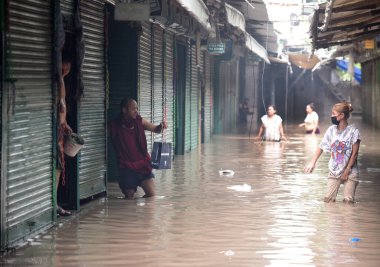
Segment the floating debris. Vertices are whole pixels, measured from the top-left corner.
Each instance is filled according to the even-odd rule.
[[[244,185],[235,185],[227,187],[229,189],[234,190],[240,192],[250,192],[252,191],[252,187],[251,186],[247,184],[242,184]]]
[[[227,250],[229,251],[221,251],[220,254],[223,254],[227,256],[232,256],[236,254],[231,250]]]
[[[234,175],[234,171],[232,170],[220,170],[219,173],[219,175],[224,176],[232,176]]]

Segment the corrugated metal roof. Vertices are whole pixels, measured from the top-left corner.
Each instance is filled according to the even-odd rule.
[[[373,38],[380,33],[380,0],[335,0],[320,5],[319,8],[314,15],[314,19],[311,28],[311,32],[314,48],[326,48],[332,46],[354,43],[369,38]]]

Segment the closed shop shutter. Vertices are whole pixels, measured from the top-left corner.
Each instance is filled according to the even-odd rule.
[[[205,79],[204,78],[205,74],[204,72],[205,70],[205,66],[204,64],[205,60],[205,56],[203,51],[200,51],[200,55],[199,70],[200,75],[198,85],[199,83],[199,122],[198,120],[199,126],[199,138],[201,142],[205,142],[202,139],[202,129],[203,125],[202,116],[202,108],[205,108],[203,107],[202,106],[202,100],[203,94],[202,90],[204,90],[204,88],[202,88],[202,83],[201,78]]]
[[[81,1],[81,16],[86,49],[83,67],[84,97],[81,99],[79,110],[79,123],[80,135],[85,139],[85,145],[80,154],[79,161],[79,185],[80,199],[86,198],[106,190],[106,183],[105,179],[106,165],[105,99],[104,50],[104,0],[95,0],[91,1]]]
[[[199,93],[198,80],[199,78],[198,73],[198,69],[196,59],[196,49],[194,45],[192,45],[191,48],[191,97],[190,102],[191,116],[190,114],[191,120],[191,148],[189,149],[195,149],[198,145],[198,141],[199,129],[198,125],[199,119],[199,111],[198,113],[199,105]]]
[[[156,125],[162,122],[163,118],[163,43],[163,29],[158,25],[153,25],[153,40],[152,45],[153,43],[153,97],[152,101],[153,111],[152,109],[153,118],[152,122]],[[162,134],[154,134],[154,141],[158,141],[162,140]]]
[[[217,65],[216,60],[212,57],[210,55],[210,102],[211,108],[210,106],[211,114],[211,123],[210,128],[211,126],[211,137],[215,132],[215,117],[216,119],[215,112],[215,88],[217,88],[217,83],[216,78],[220,79],[219,78],[219,75],[216,70],[217,69]]]
[[[142,25],[142,32],[139,37],[138,48],[138,96],[139,110],[142,117],[149,121],[152,121],[152,81],[152,51],[151,28],[151,24],[145,21]],[[147,132],[146,132],[147,141],[148,145],[148,152],[152,151],[151,150],[152,144],[152,134]]]
[[[186,59],[187,59],[186,66],[186,84],[185,103],[185,151],[190,151],[191,149],[191,72],[191,46],[189,40],[187,44]]]
[[[72,16],[74,13],[74,0],[60,0],[60,4],[61,12],[65,17],[67,15]]]
[[[8,30],[6,38],[7,42],[5,72],[7,81],[4,93],[5,104],[2,111],[4,120],[3,153],[3,175],[2,186],[5,190],[1,202],[3,214],[1,223],[2,247],[9,247],[51,225],[53,218],[53,168],[53,137],[52,115],[54,110],[53,106],[52,85],[52,26],[51,1],[39,0],[13,0],[7,2],[9,10],[6,21]]]
[[[168,128],[165,132],[165,137],[167,142],[171,142],[173,151],[172,155],[174,155],[174,149],[175,145],[174,140],[175,140],[174,135],[174,131],[175,127],[174,122],[175,122],[174,117],[175,112],[174,101],[174,75],[173,52],[174,54],[173,47],[173,41],[174,43],[173,35],[169,32],[165,32],[164,47],[164,70],[165,68],[164,75],[164,114],[166,114],[166,120],[168,124]]]
[[[205,71],[204,69],[205,77],[205,128],[205,142],[209,142],[211,138],[211,134],[212,128],[211,129],[212,115],[212,102],[211,81],[211,66],[210,57],[208,53],[204,53],[204,63]]]

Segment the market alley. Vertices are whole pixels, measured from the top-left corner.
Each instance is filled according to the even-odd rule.
[[[185,155],[176,157],[171,171],[156,171],[156,183],[158,196],[148,199],[124,200],[116,184],[110,184],[108,198],[99,199],[83,206],[81,211],[66,221],[61,221],[59,225],[29,241],[27,245],[1,258],[1,264],[16,266],[210,266],[378,266],[380,259],[380,214],[379,175],[380,151],[378,147],[380,136],[378,132],[361,124],[355,117],[354,121],[362,130],[362,141],[359,160],[361,174],[357,195],[357,202],[354,206],[342,204],[341,190],[336,203],[327,204],[322,201],[326,185],[328,154],[323,155],[314,173],[306,175],[301,171],[311,156],[323,135],[313,136],[302,135],[294,126],[287,126],[288,141],[283,143],[260,143],[249,140],[247,135],[233,135],[215,136],[213,142]],[[232,176],[220,175],[219,170],[228,169],[235,171]]]

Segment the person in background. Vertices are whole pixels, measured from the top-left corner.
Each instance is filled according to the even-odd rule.
[[[261,139],[267,141],[276,141],[278,142],[282,140],[286,140],[286,139],[283,128],[282,122],[282,118],[278,115],[276,114],[277,110],[275,106],[273,105],[269,105],[267,109],[267,115],[264,115],[261,119],[262,123],[257,136],[255,139]]]
[[[247,123],[247,116],[249,113],[249,102],[248,98],[245,98],[243,102],[239,104],[239,113],[240,123],[245,124]]]
[[[306,134],[318,134],[320,133],[319,126],[319,119],[318,115],[315,111],[315,107],[314,103],[309,103],[306,107],[307,116],[306,117],[304,121],[304,123],[299,124],[299,127],[305,127],[306,131]]]
[[[304,173],[310,173],[314,170],[316,163],[322,152],[329,152],[331,155],[328,166],[329,166],[329,170],[327,187],[327,191],[324,198],[324,202],[335,202],[338,191],[341,184],[344,184],[343,202],[348,203],[354,203],[355,192],[358,184],[358,167],[357,160],[361,138],[359,130],[353,125],[348,125],[348,119],[353,109],[349,103],[345,102],[341,102],[334,105],[332,109],[331,120],[333,125],[328,128],[310,163],[304,168]]]
[[[109,133],[116,156],[119,170],[119,186],[126,199],[133,199],[138,186],[142,187],[145,193],[144,197],[150,197],[155,196],[154,175],[152,172],[151,159],[147,149],[147,142],[145,130],[156,133],[160,133],[168,127],[165,121],[156,126],[141,117],[138,112],[138,104],[133,98],[124,98],[121,102],[121,111],[120,115],[111,121],[108,126]]]

